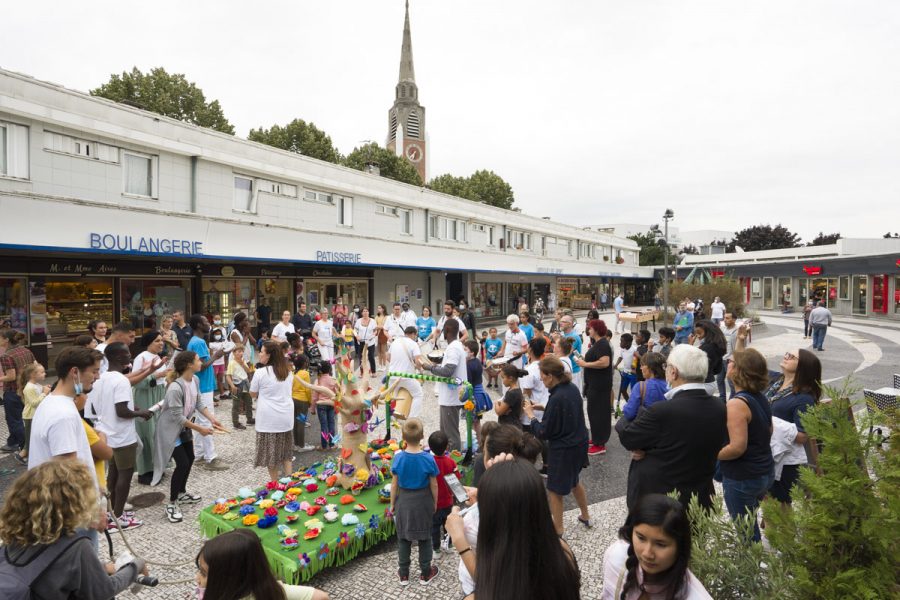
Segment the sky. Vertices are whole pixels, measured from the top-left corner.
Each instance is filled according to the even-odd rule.
[[[513,186],[517,206],[527,213],[579,225],[656,222],[669,207],[681,231],[701,229],[737,230],[760,223],[783,224],[809,242],[820,231],[851,237],[881,237],[900,216],[900,2],[861,0],[648,1],[410,0],[410,13],[417,85],[427,113],[432,178],[444,173],[467,176],[480,169],[493,170]],[[86,0],[71,3],[36,1],[0,5],[0,14],[15,22],[0,35],[0,67],[83,91],[100,86],[112,73],[161,66],[195,81],[209,99],[218,99],[238,135],[301,118],[326,131],[344,155],[368,139],[384,144],[398,73],[404,13],[404,0],[308,0],[256,2],[159,0],[139,10],[133,3]]]

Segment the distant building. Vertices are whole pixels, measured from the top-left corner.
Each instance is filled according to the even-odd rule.
[[[668,229],[670,241],[675,248],[693,246],[702,251],[702,246],[707,246],[716,241],[730,241],[734,236],[735,232],[731,231],[707,229],[703,230],[682,231],[679,227],[670,224]],[[645,234],[649,232],[651,223],[641,224],[625,223],[622,224],[590,225],[587,229],[608,233],[620,237],[626,237],[638,234]]]

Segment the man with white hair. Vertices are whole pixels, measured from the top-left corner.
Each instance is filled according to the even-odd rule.
[[[665,394],[667,401],[653,403],[629,425],[619,432],[620,441],[625,448],[632,451],[633,461],[629,473],[626,502],[630,510],[641,496],[651,493],[667,494],[674,490],[680,491],[680,501],[686,508],[692,495],[697,495],[701,507],[711,507],[714,494],[713,480],[718,454],[725,442],[727,430],[726,405],[716,396],[710,396],[704,383],[709,365],[707,355],[698,348],[682,344],[673,349],[668,358],[665,378],[674,388]]]
[[[515,358],[506,364],[513,364],[520,368],[524,368],[524,361],[522,357],[527,353],[528,340],[525,334],[519,327],[520,320],[517,315],[512,314],[507,317],[507,323],[508,329],[505,334],[503,343],[497,355],[505,357],[511,356]],[[508,388],[502,385],[501,379],[501,391],[504,396]]]

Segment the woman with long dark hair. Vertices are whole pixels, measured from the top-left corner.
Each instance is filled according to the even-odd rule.
[[[584,369],[585,393],[587,404],[587,414],[590,424],[591,439],[588,454],[606,454],[605,445],[608,441],[611,433],[610,409],[612,405],[613,373],[612,350],[606,337],[607,327],[603,320],[593,319],[588,322],[588,334],[591,341],[590,347],[583,357],[574,361]]]
[[[689,337],[689,341],[692,345],[695,339],[701,340],[700,349],[706,354],[709,362],[709,367],[706,379],[707,385],[711,382],[715,383],[715,377],[724,367],[722,358],[727,351],[727,342],[720,328],[710,320],[702,320],[694,323],[694,334]],[[717,395],[718,390],[717,385],[713,387],[712,395]]]
[[[330,600],[325,592],[310,587],[287,585],[277,580],[274,576],[259,537],[253,531],[246,529],[237,529],[212,538],[203,545],[195,560],[198,570],[195,580],[202,600],[238,600],[242,599],[273,600]]]
[[[108,328],[106,322],[101,320],[93,320],[88,325],[88,329],[98,344],[105,344],[108,332]]]
[[[474,600],[506,598],[521,600],[542,600],[550,598],[558,600],[578,600],[580,596],[580,575],[573,553],[564,540],[557,535],[541,477],[532,465],[522,459],[496,462],[485,473],[481,480],[478,491],[480,517],[475,562],[475,583]],[[461,556],[466,551],[466,547],[456,547]]]
[[[603,565],[604,580],[601,600],[638,600],[642,598],[673,600],[712,600],[710,596],[689,569],[691,546],[691,526],[685,509],[680,502],[661,494],[648,494],[639,499],[630,512],[623,527],[619,530],[619,539],[608,548],[604,556]]]
[[[279,465],[288,476],[292,471],[294,406],[292,399],[292,371],[279,344],[272,341],[265,341],[259,353],[259,359],[263,366],[255,371],[251,383],[250,394],[252,398],[258,399],[256,419],[256,456],[254,466],[264,466],[269,470],[270,481],[278,480]]]

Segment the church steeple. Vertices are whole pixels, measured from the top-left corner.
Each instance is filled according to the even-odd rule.
[[[415,83],[413,55],[409,14],[409,2],[406,0],[406,10],[401,55],[399,78],[399,83],[408,82]]]

